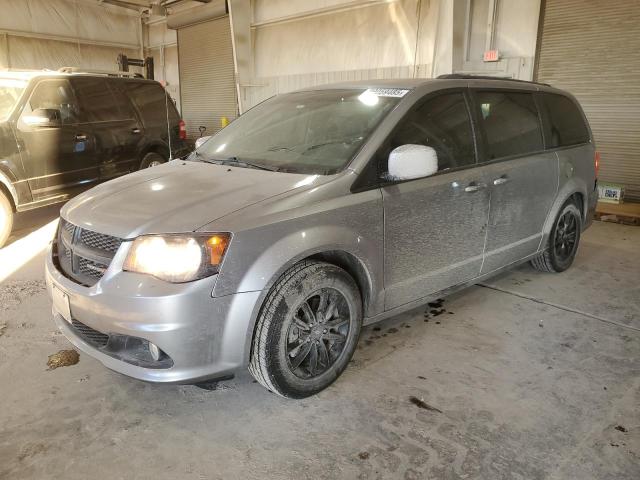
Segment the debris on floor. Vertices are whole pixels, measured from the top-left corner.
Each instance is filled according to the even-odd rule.
[[[428,404],[422,400],[414,396],[412,396],[408,398],[410,402],[415,405],[419,408],[440,413],[444,413],[441,410],[435,407]]]
[[[48,370],[53,370],[59,367],[71,366],[77,364],[79,361],[79,353],[75,350],[62,350],[49,356],[47,362]]]
[[[369,452],[364,451],[359,453],[358,456],[360,459],[364,460],[368,459],[370,455]]]
[[[628,430],[624,427],[620,425],[617,425],[614,429],[624,433],[628,432]]]
[[[9,282],[0,286],[0,311],[15,308],[25,300],[31,298],[40,293],[46,290],[46,283],[42,280],[22,280]]]
[[[7,327],[6,323],[0,323],[0,336],[2,336]]]

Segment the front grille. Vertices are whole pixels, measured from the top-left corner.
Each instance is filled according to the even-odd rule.
[[[97,347],[103,347],[107,345],[110,336],[95,330],[88,326],[74,319],[72,321],[72,326],[76,332],[79,336],[89,343]]]
[[[80,257],[78,260],[78,270],[84,275],[94,278],[98,280],[104,275],[104,273],[108,267],[108,265],[101,264],[85,258]]]
[[[68,222],[63,219],[60,219],[62,228],[63,229],[70,235],[73,235],[73,233],[75,226],[72,224]]]
[[[92,286],[102,278],[117,251],[123,242],[120,238],[84,229],[61,218],[57,239],[57,264],[64,275],[78,283],[87,286]]]
[[[81,230],[80,239],[82,243],[88,247],[108,252],[115,253],[122,243],[122,239],[115,237],[98,233],[83,229]]]

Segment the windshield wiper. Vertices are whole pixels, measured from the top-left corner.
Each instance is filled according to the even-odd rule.
[[[361,136],[353,138],[354,137],[347,137],[339,139],[336,139],[315,144],[310,146],[304,150],[303,154],[309,151],[322,147],[330,145],[339,144],[345,144],[345,145],[354,143],[354,142],[362,140],[364,138]]]
[[[279,167],[271,166],[252,162],[245,160],[241,160],[237,157],[233,156],[225,159],[207,158],[202,158],[202,161],[208,163],[224,165],[232,165],[242,167],[246,167],[258,169],[275,172],[279,170]]]

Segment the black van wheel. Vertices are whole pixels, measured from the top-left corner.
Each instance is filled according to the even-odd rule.
[[[531,260],[531,264],[535,269],[546,272],[558,273],[564,271],[570,267],[574,260],[578,248],[582,226],[582,220],[580,211],[576,205],[572,202],[568,202],[561,210],[556,219],[554,226],[548,239],[547,245],[544,252],[537,257]]]
[[[0,248],[2,248],[7,240],[12,230],[13,222],[13,210],[10,202],[8,198],[0,191]]]
[[[159,165],[165,163],[168,160],[161,155],[155,152],[148,152],[143,158],[141,164],[140,169],[143,169]]]
[[[257,321],[249,369],[252,374],[264,387],[281,396],[291,398],[303,398],[317,393],[326,388],[338,378],[347,366],[356,348],[362,322],[362,306],[361,295],[355,282],[349,274],[337,266],[319,261],[302,261],[283,274],[268,294]]]

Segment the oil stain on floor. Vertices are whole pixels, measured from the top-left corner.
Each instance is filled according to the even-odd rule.
[[[79,362],[79,353],[75,350],[60,350],[60,351],[48,357],[47,366],[49,367],[48,370],[53,370],[57,368],[62,367],[74,365]]]

